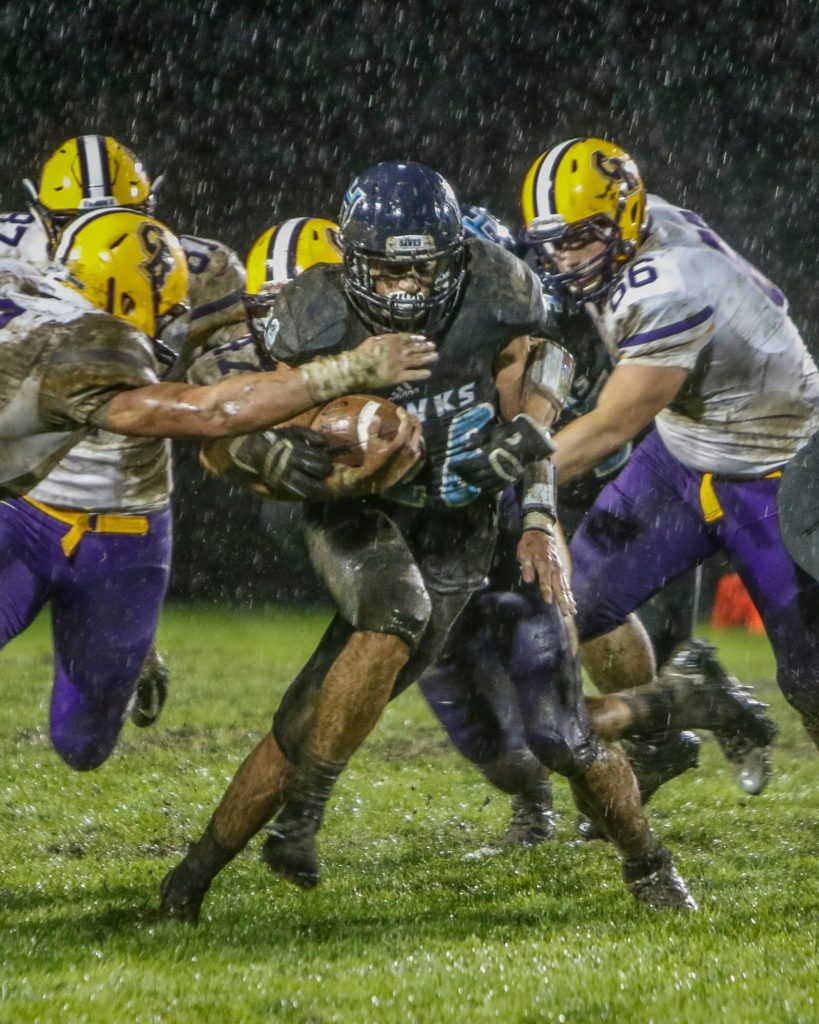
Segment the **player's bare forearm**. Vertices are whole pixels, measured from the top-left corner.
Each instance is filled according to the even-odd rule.
[[[657,414],[671,402],[682,386],[688,374],[687,370],[679,368],[661,368],[637,365],[629,366],[620,364],[616,369],[602,391],[595,409],[573,421],[557,433],[553,438],[556,448],[553,458],[560,483],[564,483],[589,471],[605,458],[617,451],[649,425]]]
[[[272,372],[240,374],[208,387],[199,387],[182,383],[162,383],[122,392],[114,397],[95,420],[96,425],[113,432],[141,436],[161,436],[184,438],[233,436],[261,430],[287,419],[311,407],[316,403],[300,370],[281,367]]]
[[[355,349],[335,355],[316,357],[296,368],[281,365],[273,371],[235,375],[208,386],[162,383],[120,393],[97,413],[93,424],[114,432],[143,436],[163,436],[179,438],[209,438],[249,434],[274,426],[319,403],[361,389],[368,391],[408,381],[426,379],[430,374],[429,366],[437,359],[434,343],[419,335],[397,333],[375,336],[367,339]]]

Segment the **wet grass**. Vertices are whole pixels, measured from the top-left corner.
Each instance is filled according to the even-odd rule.
[[[172,606],[165,615],[160,636],[173,674],[172,700],[159,727],[144,732],[127,725],[119,750],[101,770],[74,774],[58,762],[45,734],[50,670],[48,627],[43,620],[0,655],[3,689],[0,724],[0,1022],[199,1023],[204,1021],[315,1024],[374,1022],[710,1022],[813,1022],[819,1019],[816,961],[819,897],[819,790],[816,755],[772,684],[772,660],[764,640],[744,634],[721,634],[720,649],[734,672],[759,682],[780,723],[775,778],[762,798],[746,798],[736,789],[713,741],[704,740],[702,767],[662,790],[651,804],[651,822],[673,851],[702,908],[698,916],[657,915],[634,904],[620,882],[617,858],[606,845],[575,842],[571,804],[565,784],[555,786],[561,837],[540,849],[465,864],[461,857],[504,828],[507,804],[450,750],[418,695],[410,691],[394,704],[340,784],[323,833],[324,882],[310,894],[268,877],[253,847],[224,871],[214,886],[198,929],[157,920],[158,881],[203,825],[238,763],[266,728],[277,696],[320,634],[326,615],[275,610],[240,613]]]

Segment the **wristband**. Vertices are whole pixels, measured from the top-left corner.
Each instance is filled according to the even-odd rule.
[[[525,467],[523,475],[523,490],[522,505],[524,514],[533,511],[546,511],[552,518],[556,520],[557,494],[556,476],[554,465],[551,459],[542,459]]]
[[[533,510],[526,513],[523,518],[523,530],[526,531],[536,530],[547,534],[553,537],[556,518],[550,510]]]

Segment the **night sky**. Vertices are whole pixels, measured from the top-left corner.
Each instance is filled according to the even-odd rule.
[[[814,352],[819,348],[819,299],[816,287],[819,235],[819,129],[817,125],[819,6],[811,2],[739,0],[688,3],[674,14],[666,4],[580,0],[567,4],[518,0],[312,3],[140,2],[41,2],[0,4],[0,70],[4,136],[0,159],[0,201],[5,211],[21,208],[20,178],[37,176],[44,160],[66,137],[89,132],[112,134],[139,154],[151,175],[166,174],[157,214],[177,230],[221,239],[245,255],[254,238],[272,223],[302,214],[335,217],[344,188],[359,171],[381,159],[412,158],[429,164],[449,179],[461,199],[486,204],[513,227],[518,225],[518,192],[527,168],[539,153],[566,138],[598,133],[620,143],[637,160],[649,189],[698,212],[787,292],[796,321]]]

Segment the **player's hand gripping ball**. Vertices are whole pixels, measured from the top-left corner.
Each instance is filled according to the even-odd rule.
[[[321,408],[310,423],[310,428],[325,438],[334,467],[326,482],[336,496],[376,494],[386,490],[405,478],[421,462],[424,452],[421,425],[415,417],[386,399],[363,395],[349,395],[335,399]]]
[[[378,494],[404,479],[414,469],[418,468],[424,453],[421,425],[415,417],[386,399],[365,395],[348,395],[332,400],[324,405],[301,414],[288,423],[308,428],[323,438],[332,463],[332,470],[323,482],[333,498]],[[265,488],[269,496],[286,500],[295,498],[292,493],[276,493],[272,488]]]

